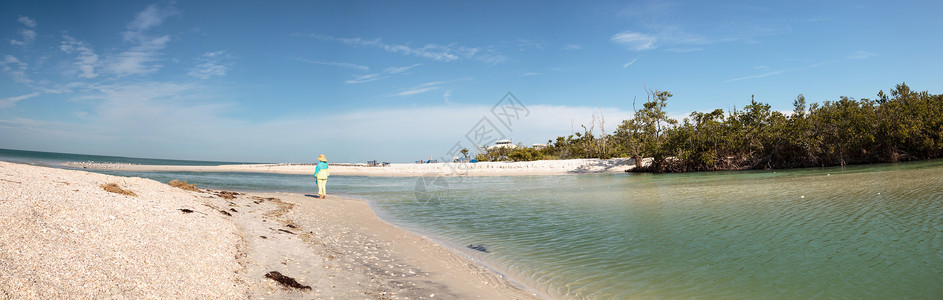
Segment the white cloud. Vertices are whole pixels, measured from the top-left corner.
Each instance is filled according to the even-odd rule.
[[[878,55],[875,53],[870,52],[866,51],[857,51],[848,57],[848,59],[865,59],[876,56]]]
[[[232,57],[224,51],[217,51],[215,52],[208,52],[199,58],[197,59],[198,64],[189,70],[188,75],[203,79],[207,79],[214,76],[225,76],[228,72],[230,63],[226,62]]]
[[[176,9],[170,6],[164,7],[156,5],[148,5],[143,11],[139,12],[134,20],[127,25],[128,30],[122,33],[124,40],[133,44],[131,48],[115,56],[109,57],[104,65],[107,70],[120,76],[152,73],[164,66],[156,63],[159,59],[161,52],[172,39],[169,35],[152,36],[146,32],[161,24],[168,18],[177,14]]]
[[[574,44],[568,44],[561,49],[566,50],[581,50],[582,48],[582,46]]]
[[[445,103],[451,103],[451,98],[453,90],[448,90],[443,93],[443,99]]]
[[[620,33],[614,34],[610,39],[612,42],[626,46],[630,49],[638,51],[647,50],[657,48],[654,44],[656,40],[654,36],[636,32],[625,31]]]
[[[368,71],[370,68],[366,66],[351,63],[339,62],[331,62],[317,61],[300,58],[290,57],[288,58],[291,59],[303,62],[322,65],[338,67],[355,69],[364,71]]]
[[[519,75],[523,77],[534,76],[543,75],[543,73],[535,72],[524,72]]]
[[[33,19],[26,16],[19,16],[18,21],[19,22],[25,26],[32,28],[37,26],[37,22]]]
[[[761,78],[791,72],[815,68],[834,63],[850,60],[866,59],[876,55],[878,55],[873,53],[864,51],[857,51],[842,59],[831,60],[798,67],[783,69],[765,72],[760,74],[744,76],[730,79],[726,82],[730,82],[743,80]],[[766,66],[761,66],[753,68],[762,71],[766,71],[770,69]]]
[[[394,96],[409,96],[423,93],[439,89],[441,87],[433,86],[428,86],[424,87],[417,87],[400,92],[393,95]]]
[[[385,69],[384,72],[391,74],[396,74],[403,73],[411,69],[419,66],[423,64],[414,64],[412,65],[400,67],[393,67]]]
[[[4,98],[0,98],[0,108],[8,107],[13,106],[17,103],[16,102],[39,96],[41,94],[38,92],[28,94],[19,96]]]
[[[380,73],[374,73],[363,75],[358,75],[353,79],[345,81],[345,83],[350,84],[356,84],[369,82],[389,78],[398,74],[403,75],[410,74],[406,72],[416,67],[420,66],[422,64],[414,64],[409,66],[397,67],[392,67],[384,69],[384,71]]]
[[[111,72],[120,76],[153,73],[164,66],[156,62],[160,59],[161,52],[172,39],[167,35],[155,37],[141,35],[136,38],[137,45],[115,56],[109,57],[105,67]]]
[[[639,58],[636,58],[631,61],[623,65],[623,68],[626,68],[634,64]]]
[[[34,82],[27,76],[26,72],[28,65],[15,57],[11,55],[4,55],[3,61],[0,61],[0,69],[5,73],[13,78],[15,82],[20,83],[30,83]]]
[[[18,18],[18,22],[31,29],[20,29],[19,33],[22,39],[18,40],[11,39],[10,42],[13,45],[23,46],[32,43],[35,39],[37,35],[36,31],[32,30],[37,24],[35,20],[25,16],[21,16]]]
[[[136,18],[127,26],[130,32],[140,32],[148,30],[159,25],[169,17],[177,15],[177,10],[173,7],[170,6],[162,7],[155,4],[151,4],[137,14]]]
[[[382,77],[380,73],[370,73],[372,74],[360,75],[354,77],[356,78],[349,80],[345,81],[345,83],[350,84],[356,84],[369,82],[387,78],[390,76],[383,76]]]
[[[464,59],[473,59],[492,64],[496,64],[503,63],[509,60],[506,56],[498,54],[494,50],[484,47],[470,47],[460,46],[453,43],[444,45],[430,43],[419,47],[400,44],[390,44],[382,42],[381,38],[371,39],[366,39],[358,37],[352,38],[340,38],[316,34],[308,35],[320,39],[339,42],[350,46],[361,47],[371,47],[381,49],[388,52],[420,57],[437,61],[448,62]]]
[[[81,73],[77,76],[84,78],[95,78],[99,75],[94,71],[99,62],[99,56],[84,43],[76,40],[69,36],[64,36],[64,41],[60,43],[60,50],[69,54],[77,53],[76,61],[74,63]]]

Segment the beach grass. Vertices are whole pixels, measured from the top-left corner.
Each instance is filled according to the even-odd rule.
[[[189,184],[189,183],[185,181],[173,180],[168,183],[168,185],[182,189],[190,191],[194,191],[199,192],[199,189],[194,186],[193,184]]]
[[[108,184],[104,184],[100,186],[106,191],[114,193],[126,195],[131,196],[138,196],[132,191],[121,188],[118,184],[114,183],[110,183]]]

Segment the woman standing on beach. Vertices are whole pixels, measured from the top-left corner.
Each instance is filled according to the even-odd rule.
[[[328,169],[329,167],[326,159],[324,154],[321,154],[318,159],[319,161],[316,166],[316,169],[314,175],[316,179],[318,188],[318,196],[322,199],[326,198],[326,183],[328,179],[329,173]]]

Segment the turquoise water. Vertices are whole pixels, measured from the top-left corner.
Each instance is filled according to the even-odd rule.
[[[758,299],[835,298],[874,299],[943,299],[943,160],[925,162],[768,172],[700,173],[659,175],[633,174],[450,178],[439,181],[417,195],[417,178],[332,176],[329,192],[367,199],[382,218],[397,225],[427,235],[483,261],[554,298]],[[164,182],[181,178],[205,187],[241,190],[312,193],[314,186],[311,176],[234,173],[206,173],[124,172],[117,175],[150,177]],[[490,253],[483,253],[464,248],[468,244],[484,244]]]

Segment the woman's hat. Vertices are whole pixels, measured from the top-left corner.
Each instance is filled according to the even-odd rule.
[[[326,162],[327,161],[324,154],[320,154],[319,158],[317,159],[320,161]]]

